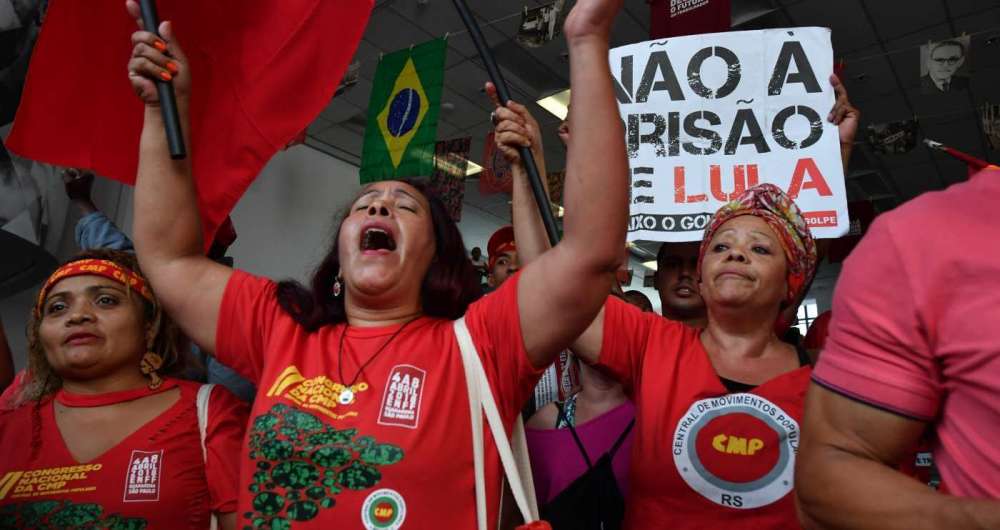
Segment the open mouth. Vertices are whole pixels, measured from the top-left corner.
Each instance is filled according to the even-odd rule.
[[[674,293],[682,297],[687,297],[692,296],[696,294],[694,287],[686,284],[682,284],[674,289]]]
[[[396,244],[390,233],[380,228],[374,227],[366,228],[362,235],[360,245],[362,251],[376,251],[380,250],[393,251],[396,249]]]

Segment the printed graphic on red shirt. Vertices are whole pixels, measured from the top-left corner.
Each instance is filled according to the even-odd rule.
[[[249,489],[252,495],[252,511],[243,515],[253,527],[288,528],[292,522],[313,520],[324,509],[336,509],[336,496],[345,489],[359,491],[374,488],[382,478],[380,467],[398,463],[404,459],[404,450],[394,445],[377,442],[372,436],[360,436],[357,428],[335,429],[311,414],[283,404],[275,404],[269,411],[255,418],[250,425],[249,456],[254,462],[256,471],[251,478]]]
[[[78,503],[66,500],[48,500],[7,505],[0,508],[0,528],[39,529],[57,528],[63,530],[92,529],[96,528],[120,530],[142,530],[148,528],[148,522],[145,518],[125,517],[115,513],[107,513],[104,507],[95,503]]]
[[[357,394],[368,390],[369,386],[366,382],[359,382],[348,387],[340,383],[335,382],[324,376],[307,378],[301,374],[297,367],[293,365],[285,368],[277,378],[267,393],[266,397],[282,397],[305,409],[316,410],[333,419],[337,420],[355,417],[359,414],[355,411],[337,412],[338,407],[342,410],[353,405]]]
[[[404,525],[406,514],[406,504],[402,496],[395,490],[384,488],[372,492],[365,500],[362,506],[361,513],[362,522],[366,530],[396,530]]]
[[[772,402],[754,394],[738,393],[696,401],[679,422],[673,438],[674,461],[680,475],[689,486],[706,498],[722,506],[741,509],[754,509],[774,503],[790,492],[793,486],[793,474],[799,438],[799,425],[792,417]]]
[[[154,452],[133,450],[128,465],[123,502],[134,502],[155,501],[159,500],[161,469],[163,458],[163,450]]]
[[[426,371],[411,365],[397,365],[392,368],[387,379],[380,412],[377,423],[383,425],[394,425],[414,429],[418,427],[421,398],[426,381]]]
[[[31,497],[36,497],[93,491],[97,489],[94,474],[102,468],[102,463],[43,468],[24,471],[7,471],[0,480],[0,500]]]

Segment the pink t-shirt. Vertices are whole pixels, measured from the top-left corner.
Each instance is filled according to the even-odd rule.
[[[526,436],[538,504],[547,504],[587,471],[587,464],[568,428],[554,429],[544,429],[526,428]],[[609,452],[635,416],[635,406],[628,400],[620,405],[589,421],[574,427],[589,456],[591,463],[595,464],[604,453]],[[634,428],[626,436],[612,458],[612,467],[622,496],[627,496],[629,461],[634,432]]]
[[[890,213],[881,216],[845,263],[834,298],[830,334],[813,379],[824,387],[876,407],[934,424],[938,441],[934,447],[934,457],[949,492],[968,497],[1000,498],[1000,453],[994,441],[1000,437],[1000,401],[996,401],[1000,371],[1000,170],[977,173],[971,180],[940,192],[928,193]]]

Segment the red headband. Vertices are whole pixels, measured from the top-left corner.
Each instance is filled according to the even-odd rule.
[[[112,261],[100,259],[84,259],[65,264],[54,272],[48,279],[40,291],[36,304],[35,311],[36,318],[41,315],[43,304],[48,293],[55,284],[65,278],[84,275],[92,275],[101,276],[118,282],[133,290],[155,305],[155,299],[145,280],[137,273]]]
[[[516,247],[515,242],[511,241],[499,245],[491,252],[488,261],[488,267],[491,271],[502,254],[512,251],[516,251]]]

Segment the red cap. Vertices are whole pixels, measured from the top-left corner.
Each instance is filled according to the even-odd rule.
[[[516,249],[514,238],[514,231],[512,225],[507,225],[497,230],[490,238],[487,245],[488,265],[491,270],[499,257],[501,253]]]

